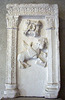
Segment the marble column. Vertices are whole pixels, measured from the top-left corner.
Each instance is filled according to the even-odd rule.
[[[46,29],[48,37],[49,44],[48,51],[48,77],[46,89],[45,92],[46,90],[45,97],[46,98],[57,98],[60,86],[60,79],[59,76],[60,78],[59,69],[60,65],[59,64],[60,59],[59,58],[59,47],[58,49],[59,45],[58,32],[58,26],[59,28],[58,21],[58,17],[46,17],[46,21],[47,25]]]
[[[11,16],[7,15],[6,17],[7,25],[7,48],[6,63],[6,82],[5,86],[4,97],[11,97],[12,98],[18,96],[19,92],[17,88],[16,75],[16,59],[17,61],[16,57],[17,47],[16,49],[17,45],[16,47],[17,39],[17,28],[18,16]]]

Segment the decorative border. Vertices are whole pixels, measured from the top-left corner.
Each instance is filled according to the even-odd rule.
[[[52,16],[56,15],[57,17],[58,12],[58,8],[57,4],[52,4],[54,5],[48,4],[8,4],[6,7],[7,11],[9,15],[17,16],[22,15],[42,15],[42,16],[44,15],[47,16],[45,15]]]

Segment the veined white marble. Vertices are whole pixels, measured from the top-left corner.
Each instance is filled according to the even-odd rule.
[[[55,4],[19,4],[9,4],[6,6],[8,14],[6,14],[7,28],[7,57],[6,62],[7,60],[6,67],[6,82],[5,86],[4,97],[15,98],[13,97],[22,96],[33,96],[49,98],[57,98],[60,87],[60,66],[59,47],[59,34],[58,30],[59,30],[58,11],[58,6]]]

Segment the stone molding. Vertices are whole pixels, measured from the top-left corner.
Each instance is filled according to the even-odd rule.
[[[41,16],[45,15],[52,16],[56,15],[57,17],[58,12],[58,8],[57,4],[51,4],[53,5],[49,4],[8,4],[6,7],[8,14],[14,16],[27,15],[43,15]]]

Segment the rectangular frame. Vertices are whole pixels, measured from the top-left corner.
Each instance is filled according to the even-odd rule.
[[[21,5],[17,4],[9,4],[6,6],[7,10],[6,20],[7,22],[7,51],[6,68],[6,81],[5,88],[6,88],[4,92],[4,97],[7,98],[7,97],[12,98],[19,96],[19,90],[17,88],[17,80],[16,82],[17,74],[16,76],[17,70],[17,36],[19,16],[45,16],[46,24],[47,22],[46,29],[46,30],[49,36],[50,44],[48,49],[49,53],[48,51],[49,56],[48,63],[48,80],[47,85],[45,91],[45,98],[57,98],[60,87],[60,65],[59,48],[59,28],[58,11],[58,6],[55,4],[49,5],[51,4],[19,4]]]

